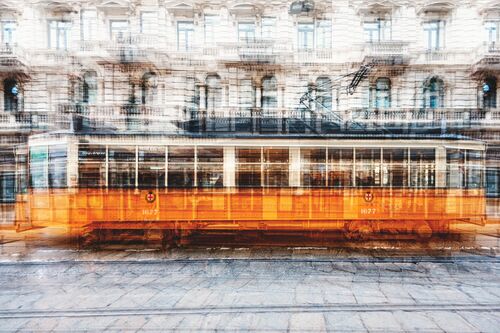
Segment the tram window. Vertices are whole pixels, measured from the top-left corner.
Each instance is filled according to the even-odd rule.
[[[467,176],[467,188],[479,188],[483,187],[483,178],[484,170],[483,166],[484,162],[483,155],[481,151],[471,150],[467,150],[466,154],[467,166],[466,172]]]
[[[267,163],[288,163],[289,159],[289,152],[288,148],[264,148],[263,150],[264,162]]]
[[[156,188],[165,186],[165,147],[152,146],[150,147],[138,147],[138,186],[143,188],[152,187]]]
[[[410,149],[410,186],[420,188],[429,188],[435,186],[435,149]]]
[[[237,163],[260,163],[261,161],[261,149],[259,148],[237,148],[236,151],[236,159]]]
[[[261,187],[261,163],[257,164],[237,164],[236,179],[236,183],[237,187]]]
[[[302,172],[302,182],[303,186],[310,187],[324,187],[326,184],[326,148],[303,148],[299,151],[301,152]]]
[[[32,188],[48,188],[47,162],[48,158],[47,146],[41,146],[39,147],[30,147],[30,184]]]
[[[186,188],[194,186],[194,164],[169,163],[168,168],[168,186],[171,187]]]
[[[353,149],[342,149],[332,148],[328,150],[328,158],[329,166],[328,179],[328,183],[330,187],[348,187],[352,186],[352,177],[353,155]]]
[[[194,163],[194,147],[169,147],[168,154],[168,161],[172,163],[180,163],[189,162]]]
[[[198,147],[197,154],[197,159],[198,163],[197,170],[197,182],[198,187],[223,187],[223,147]]]
[[[289,183],[289,175],[288,164],[266,164],[264,167],[264,187],[287,187]]]
[[[197,179],[199,187],[223,187],[223,165],[220,163],[214,163],[210,164],[204,163],[199,163],[197,171]]]
[[[197,153],[197,159],[199,163],[222,163],[223,161],[223,148],[215,147],[199,147]]]
[[[383,186],[396,187],[407,187],[408,183],[408,149],[399,148],[395,149],[383,149],[383,161],[382,178],[382,182]]]
[[[380,186],[381,182],[380,176],[381,172],[380,148],[360,148],[356,150],[356,185],[362,187]]]
[[[465,188],[465,151],[458,149],[447,149],[447,183],[448,187],[453,188]]]
[[[109,181],[108,186],[118,188],[128,188],[135,187],[136,155],[136,148],[131,146],[132,147],[108,147],[108,161],[109,159],[108,171]]]
[[[236,187],[261,187],[261,160],[262,162],[261,153],[262,153],[261,148],[236,148]]]
[[[79,168],[78,172],[79,184],[80,187],[101,187],[105,186],[105,176],[106,148],[102,146],[81,145],[78,152]]]
[[[56,146],[49,146],[49,162],[48,169],[49,187],[54,188],[62,188],[67,186],[67,150],[66,146],[62,145],[58,145]]]
[[[326,164],[302,164],[302,182],[303,186],[308,187],[324,187],[326,184]]]

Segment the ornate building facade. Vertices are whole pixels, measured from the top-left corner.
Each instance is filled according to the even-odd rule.
[[[75,136],[106,142],[113,137],[133,137],[148,143],[156,137],[204,137],[210,139],[260,136],[264,140],[280,137],[338,138],[376,136],[396,140],[400,138],[424,138],[429,135],[476,139],[488,142],[486,188],[490,195],[498,195],[500,154],[500,111],[498,107],[498,77],[500,70],[500,1],[450,0],[446,1],[360,0],[253,1],[77,0],[0,0],[1,45],[0,50],[0,198],[3,203],[12,202],[29,184],[38,181],[27,176],[29,168],[34,168],[39,154],[29,150],[44,142],[53,144]],[[47,150],[47,183],[73,186],[84,179],[80,171],[58,168],[58,158],[79,159],[69,151],[60,154]]]

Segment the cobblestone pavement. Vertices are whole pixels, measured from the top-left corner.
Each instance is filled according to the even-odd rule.
[[[389,332],[411,331],[438,332],[498,332],[500,325],[500,260],[494,256],[460,254],[450,257],[432,257],[380,258],[367,256],[333,257],[268,257],[240,259],[236,258],[188,259],[153,258],[140,260],[117,260],[112,256],[100,254],[101,260],[8,261],[0,262],[0,330],[9,332],[20,331],[104,331],[211,332],[232,331],[281,332]]]

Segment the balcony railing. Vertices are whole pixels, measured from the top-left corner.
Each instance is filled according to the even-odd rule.
[[[51,130],[59,130],[68,128],[69,124],[66,118],[51,112],[33,112],[35,111],[27,112],[28,111],[21,112],[0,112],[0,132],[13,132],[11,131],[20,132],[41,132]]]
[[[366,60],[380,62],[380,61],[401,64],[409,62],[409,52],[408,47],[409,43],[401,41],[381,41],[377,42],[366,43],[364,46],[364,55]]]
[[[9,69],[9,70],[18,69],[23,66],[27,66],[28,62],[27,55],[25,51],[16,44],[0,44],[0,67],[5,67]]]

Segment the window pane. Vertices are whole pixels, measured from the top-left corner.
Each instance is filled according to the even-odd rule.
[[[112,40],[119,41],[124,41],[124,40],[127,36],[128,35],[129,25],[128,21],[122,20],[117,20],[115,21],[111,21],[110,24],[110,36]]]
[[[254,41],[255,39],[255,23],[249,22],[251,23],[238,23],[238,38],[240,42],[245,42]]]
[[[223,164],[208,164],[200,163],[198,166],[198,170],[197,179],[199,187],[223,187]]]
[[[263,152],[264,154],[264,162],[267,163],[288,163],[289,157],[289,153],[288,148],[264,148]]]
[[[168,154],[168,159],[169,163],[195,162],[194,161],[194,147],[169,147]]]
[[[303,186],[308,187],[322,187],[326,186],[326,164],[302,164],[302,182]]]
[[[271,39],[275,37],[276,23],[276,18],[272,17],[263,17],[262,20],[262,38],[267,39]]]
[[[135,187],[136,156],[135,147],[108,147],[109,173],[109,181],[108,186],[111,187],[126,188]]]
[[[317,42],[316,47],[319,48],[331,48],[332,40],[332,31],[331,20],[318,20],[317,23]]]
[[[261,163],[257,164],[237,164],[236,169],[236,187],[261,187]]]
[[[95,40],[97,37],[97,12],[94,10],[83,10],[81,16],[81,36],[82,40]]]
[[[326,148],[301,148],[301,151],[300,149],[302,163],[325,163],[326,161]]]
[[[219,16],[213,15],[205,15],[204,27],[205,29],[205,43],[208,45],[214,45],[216,41],[216,28],[219,18]]]
[[[105,186],[105,176],[106,147],[101,146],[81,145],[78,152],[79,170],[79,175],[78,179],[80,187],[101,187]]]
[[[49,146],[49,167],[48,171],[49,181],[49,186],[52,188],[61,188],[67,186],[67,150],[66,146],[62,145],[56,146]]]
[[[189,50],[192,46],[193,41],[194,29],[193,22],[178,22],[177,27],[177,34],[178,50],[185,51]]]
[[[289,168],[288,164],[266,164],[264,167],[264,186],[269,187],[287,187],[289,180]]]
[[[179,187],[181,188],[192,187],[194,186],[194,164],[173,164],[169,163],[168,168],[168,187]]]
[[[314,45],[314,27],[313,23],[299,23],[298,26],[298,48],[301,49],[313,49]]]
[[[222,163],[223,161],[223,148],[215,147],[199,147],[198,149],[197,156],[198,162],[213,162],[211,163],[217,162]]]
[[[48,188],[47,162],[48,156],[46,146],[39,147],[30,147],[30,183],[32,188]]]
[[[236,151],[236,162],[239,163],[260,163],[261,161],[261,149],[259,148],[237,148]]]

